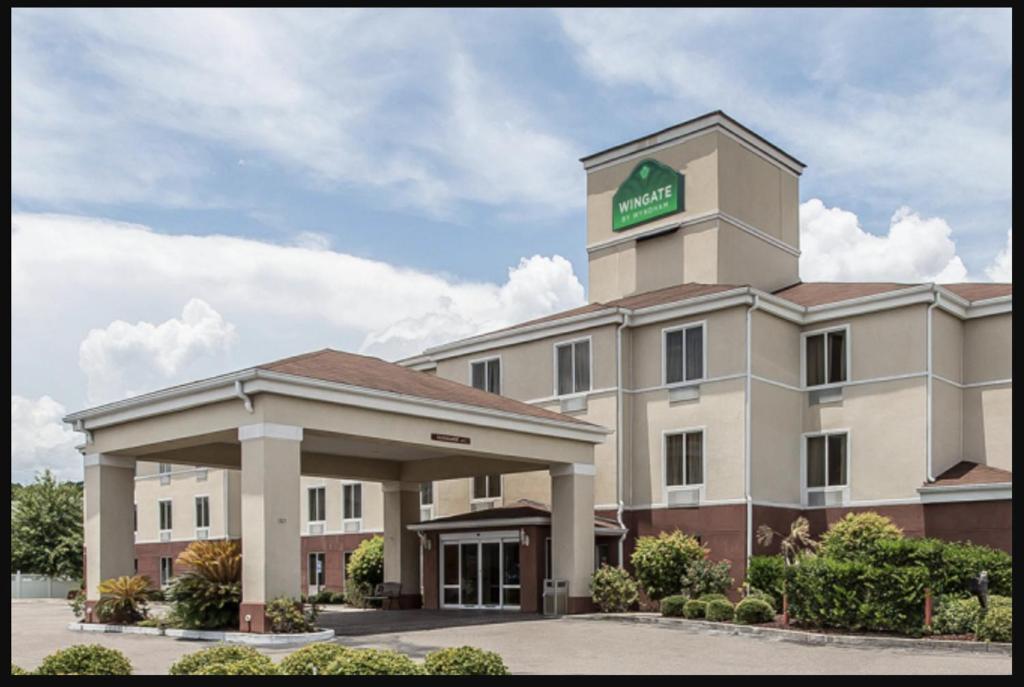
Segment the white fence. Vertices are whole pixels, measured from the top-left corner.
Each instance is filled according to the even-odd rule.
[[[52,578],[41,575],[31,574],[23,574],[19,572],[11,575],[11,599],[34,598],[66,598],[69,591],[79,589],[79,582],[75,580]]]

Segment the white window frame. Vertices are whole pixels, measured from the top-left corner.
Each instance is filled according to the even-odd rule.
[[[850,500],[850,487],[852,479],[851,467],[852,449],[852,431],[848,428],[837,428],[804,433],[801,435],[800,462],[801,505],[805,507],[813,507],[808,505],[808,494],[812,492],[842,492],[842,504],[847,504]],[[847,479],[845,485],[837,486],[827,486],[828,480],[828,435],[846,434],[846,453],[845,468]],[[807,487],[807,452],[808,438],[826,437],[825,470],[825,487]]]
[[[312,491],[322,489],[324,493],[323,506],[324,518],[319,520],[307,519],[307,533],[312,525],[321,525],[324,532],[327,518],[327,493],[326,484],[308,485],[306,489],[307,493],[306,505],[306,513],[308,519],[310,507],[310,496]]]
[[[430,485],[431,495],[431,502],[428,504],[424,504],[422,500],[422,490],[419,490],[419,496],[420,498],[419,503],[421,515],[421,521],[423,518],[424,510],[428,510],[429,514],[425,519],[432,519],[435,517],[436,485],[436,481],[428,481],[424,483]]]
[[[345,532],[345,524],[350,523],[355,523],[358,531],[362,531],[363,527],[363,507],[365,499],[362,481],[356,480],[341,480],[341,494],[342,508],[341,512],[342,518],[342,531]],[[359,485],[360,491],[360,510],[359,517],[351,518],[346,518],[345,513],[347,502],[345,491],[345,487],[351,485]]]
[[[591,335],[557,341],[552,344],[553,376],[553,397],[558,398],[567,398],[589,394],[594,388],[594,348]],[[576,344],[584,341],[588,342],[589,351],[588,362],[588,371],[591,387],[583,391],[576,391],[575,366],[575,352],[573,348],[572,377],[572,392],[565,394],[558,394],[558,349],[563,346]]]
[[[169,537],[173,529],[173,498],[162,498],[157,500],[158,506],[157,512],[158,528],[158,532],[162,534],[166,533]],[[165,529],[163,528],[162,515],[163,509],[161,503],[166,503],[170,504],[169,508],[169,512],[171,523],[171,528]]]
[[[494,497],[490,496],[479,498],[475,497],[474,481],[476,477],[482,477],[488,479],[493,475],[481,475],[469,478],[470,480],[470,499],[471,503],[497,502],[502,500],[505,492],[504,485],[504,474],[499,474],[499,488],[500,492],[499,496]],[[490,485],[489,481],[488,482],[486,492],[490,491],[489,487]]]
[[[159,573],[160,580],[159,580],[161,589],[166,588],[170,583],[173,578],[174,558],[169,556],[161,556],[159,559]],[[169,561],[169,569],[167,577],[165,579],[164,570],[164,561]]]
[[[196,538],[199,539],[198,530],[203,529],[210,530],[210,521],[212,521],[212,516],[211,503],[209,494],[195,494],[193,501],[193,511],[194,527],[196,531]],[[198,521],[198,515],[197,511],[198,501],[204,497],[206,500],[206,507],[207,525],[200,525]]]
[[[173,472],[173,465],[169,463],[164,463],[160,462],[158,465],[158,473],[161,485],[169,485],[171,482],[171,475]],[[165,465],[167,469],[164,469]]]
[[[663,430],[661,436],[661,462],[663,495],[662,499],[664,503],[668,504],[668,496],[669,492],[692,491],[697,491],[699,502],[705,501],[706,484],[708,479],[707,466],[708,443],[706,425]],[[702,460],[701,464],[702,480],[701,484],[667,485],[667,443],[668,437],[693,432],[701,432],[702,438]],[[686,459],[685,452],[685,440],[684,443],[684,472]]]
[[[840,388],[848,384],[853,377],[852,372],[852,341],[850,324],[844,324],[805,332],[801,332],[800,345],[800,372],[801,388],[807,390],[817,390],[833,388]],[[826,377],[829,363],[828,355],[827,334],[835,331],[844,331],[844,337],[846,377],[846,381],[811,386],[807,385],[807,358],[806,339],[812,336],[825,334],[825,361]]]
[[[708,375],[707,360],[707,319],[664,328],[661,331],[661,352],[662,386],[680,387],[699,383],[707,379]],[[697,327],[702,327],[702,376],[694,379],[685,379],[686,343],[685,331]],[[683,330],[683,366],[684,380],[670,383],[667,378],[667,334]]]
[[[492,392],[484,388],[484,390],[501,396],[504,390],[504,365],[501,354],[472,359],[468,361],[468,385],[472,387],[472,377],[473,365],[479,363],[486,363],[492,361],[497,360],[499,365],[499,375],[498,380],[500,389],[496,392]],[[487,378],[485,365],[485,383]]]

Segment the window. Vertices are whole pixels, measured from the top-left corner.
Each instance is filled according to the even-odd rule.
[[[704,324],[702,323],[664,331],[664,363],[665,383],[670,384],[694,381],[704,378]]]
[[[343,580],[347,580],[349,575],[348,576],[348,571],[349,563],[353,554],[353,551],[347,551],[343,553]]]
[[[847,332],[845,328],[805,335],[805,385],[809,387],[843,382],[847,381]]]
[[[138,559],[136,558],[134,559],[133,560],[133,569],[134,573],[132,574],[138,575]]]
[[[807,437],[806,452],[806,485],[808,492],[828,490],[830,488],[846,487],[848,483],[847,466],[847,433],[834,433]]]
[[[497,394],[501,394],[500,371],[500,358],[493,358],[485,360],[475,361],[471,363],[471,384],[475,388]]]
[[[138,532],[138,511],[137,504],[133,504],[133,532]]]
[[[308,520],[311,522],[324,522],[326,518],[325,487],[322,486],[318,487],[312,487],[308,489]]]
[[[161,587],[166,587],[173,576],[173,557],[160,557],[160,583]]]
[[[433,482],[425,482],[420,484],[419,490],[420,494],[420,506],[429,506],[433,505]]]
[[[362,515],[362,483],[350,483],[343,485],[343,516],[345,520],[352,520],[361,519]]]
[[[560,396],[588,391],[591,387],[590,362],[590,339],[558,344],[555,349],[556,371],[556,394]]]
[[[703,431],[698,430],[666,435],[665,454],[666,487],[681,487],[703,485]]]
[[[196,528],[208,528],[210,524],[209,496],[197,496],[195,499],[195,523]]]
[[[165,463],[158,463],[158,474],[167,474],[171,472],[172,468],[171,464]]]
[[[472,496],[473,500],[496,499],[501,497],[502,493],[501,475],[488,475],[484,476],[478,476],[473,478],[473,491]]]
[[[611,545],[605,542],[595,544],[594,570],[599,570],[602,565],[611,565]]]
[[[169,500],[159,500],[159,520],[160,530],[164,531],[168,531],[172,529],[172,502]]]

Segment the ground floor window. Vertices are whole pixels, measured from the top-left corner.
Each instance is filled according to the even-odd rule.
[[[595,553],[594,562],[595,570],[599,569],[602,565],[612,565],[611,558],[611,544],[607,542],[600,542],[595,545]]]
[[[442,542],[440,563],[441,577],[441,598],[443,607],[476,608],[518,608],[520,604],[520,547],[518,535],[490,540],[448,541]]]
[[[307,568],[308,595],[316,594],[325,587],[325,554],[321,552],[308,553]]]
[[[808,505],[831,505],[842,500],[842,494],[848,486],[848,436],[845,431],[806,436],[804,478]]]
[[[173,557],[160,557],[160,586],[165,587],[168,585],[173,576]]]

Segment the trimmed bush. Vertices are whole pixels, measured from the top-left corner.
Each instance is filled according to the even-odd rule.
[[[76,645],[54,652],[44,659],[34,674],[43,675],[132,675],[132,667],[125,655],[119,651],[98,645]]]
[[[178,556],[176,562],[184,571],[174,578],[166,593],[167,599],[173,602],[175,611],[184,627],[194,629],[214,629],[233,627],[237,624],[241,598],[241,555],[238,543],[230,540],[194,541]]]
[[[682,580],[690,564],[706,557],[708,552],[694,537],[676,530],[671,533],[662,532],[657,536],[643,536],[638,538],[631,560],[638,581],[649,598],[656,601],[682,591]]]
[[[625,569],[603,565],[592,576],[591,585],[592,597],[595,604],[602,612],[625,612],[637,602],[639,596],[637,584]]]
[[[11,676],[18,675],[27,675],[32,674],[28,671],[27,671],[12,663],[11,666]]]
[[[936,634],[950,634],[957,635],[975,633],[981,613],[980,603],[976,597],[965,598],[943,597],[939,602],[936,612],[933,618],[932,631]]]
[[[735,609],[735,618],[736,622],[746,624],[754,624],[770,622],[774,620],[775,614],[773,605],[762,599],[748,597],[738,603]]]
[[[352,606],[365,606],[365,597],[371,595],[377,585],[383,582],[384,541],[382,536],[376,535],[370,539],[362,541],[351,556],[346,571],[346,599]]]
[[[428,675],[506,675],[510,673],[499,654],[468,646],[454,648],[448,648],[432,652],[426,655],[423,667]]]
[[[873,512],[864,512],[860,513],[847,513],[845,517],[833,523],[821,537],[818,551],[820,555],[837,559],[856,559],[871,553],[878,542],[884,540],[898,540],[903,538],[902,530],[893,523],[891,519]]]
[[[270,630],[274,633],[282,633],[286,634],[312,632],[316,630],[315,623],[318,612],[317,607],[312,603],[307,611],[301,602],[287,597],[279,597],[267,604],[265,610],[266,617],[270,622]]]
[[[711,621],[732,621],[734,618],[734,607],[729,601],[715,598],[707,602],[705,617]]]
[[[333,675],[424,675],[424,669],[407,656],[396,651],[388,650],[364,649],[350,649],[330,664],[324,674]]]
[[[690,619],[696,619],[705,618],[707,606],[707,602],[699,600],[688,600],[683,607],[683,617]]]
[[[239,662],[257,662],[264,659],[270,661],[267,657],[251,647],[239,645],[223,644],[205,649],[183,656],[169,668],[169,675],[196,675],[200,670],[212,665]]]
[[[777,603],[774,597],[770,594],[766,592],[751,588],[748,594],[743,599],[755,599],[763,601],[773,608],[773,610],[777,610]]]
[[[725,601],[730,602],[727,596],[723,594],[719,593],[709,593],[703,595],[699,597],[699,600],[703,601],[706,603],[715,600]]]
[[[335,604],[343,604],[347,601],[344,592],[332,592],[328,603]]]
[[[749,563],[746,580],[750,588],[770,594],[773,599],[773,603],[777,611],[781,611],[785,573],[785,559],[780,555],[751,556]]]
[[[682,595],[673,595],[661,599],[659,603],[661,615],[668,617],[682,617],[684,608],[689,599]]]
[[[689,563],[680,583],[683,593],[692,598],[698,598],[705,594],[712,593],[724,593],[733,586],[734,581],[729,573],[731,564],[728,560],[713,562],[703,558]]]
[[[987,571],[989,578],[989,593],[1012,596],[1012,557],[1005,552],[968,543],[953,543],[931,538],[908,538],[904,539],[877,541],[871,549],[861,553],[859,558],[874,565],[909,566],[921,566],[929,571],[929,586],[935,596],[949,594],[966,597],[971,594],[971,582],[983,571]]]
[[[1006,606],[994,606],[989,608],[978,623],[976,636],[979,641],[1012,642],[1012,607]]]
[[[255,660],[251,659],[209,664],[199,669],[194,675],[241,676],[279,675],[280,671],[269,658],[263,656],[263,660]]]
[[[349,650],[342,645],[328,642],[309,644],[301,648],[284,658],[278,665],[280,673],[284,675],[322,675],[333,661]]]

